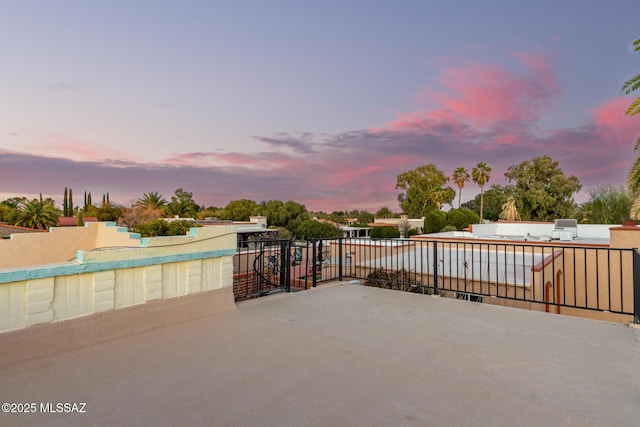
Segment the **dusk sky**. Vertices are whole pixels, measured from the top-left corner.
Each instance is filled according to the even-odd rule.
[[[590,190],[607,185],[623,185],[634,157],[633,145],[640,131],[640,119],[623,115],[631,99],[618,95],[623,82],[640,71],[640,55],[631,55],[631,42],[640,36],[638,0],[593,1],[316,1],[3,1],[0,24],[0,200],[15,196],[54,197],[60,204],[65,185],[79,195],[90,190],[95,201],[108,191],[113,202],[128,206],[145,192],[158,191],[168,199],[178,187],[193,192],[197,204],[221,207],[236,199],[297,201],[311,210],[365,209],[374,212],[382,206],[398,211],[396,175],[430,162],[450,176],[457,166],[471,168],[482,160],[494,169],[489,184],[507,184],[503,174],[510,165],[542,155],[550,155],[566,173],[578,176],[584,189],[575,199],[583,202]],[[480,189],[469,182],[462,192],[462,201],[472,199]]]

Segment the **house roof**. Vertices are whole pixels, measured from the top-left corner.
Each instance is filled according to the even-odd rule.
[[[48,230],[43,230],[35,229],[24,227],[16,226],[3,223],[0,223],[0,238],[8,237],[12,234],[26,233],[35,232],[45,232]]]
[[[375,223],[369,223],[368,226],[371,227],[385,227],[389,226],[393,227],[397,227],[397,224],[395,223],[389,223],[377,222]]]

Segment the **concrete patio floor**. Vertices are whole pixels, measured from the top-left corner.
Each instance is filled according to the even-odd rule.
[[[640,426],[640,331],[621,324],[528,311],[339,283],[295,294],[282,294],[239,304],[237,310],[156,329],[83,348],[0,367],[0,403],[86,403],[86,413],[60,413],[0,414],[1,426],[152,426],[204,425],[211,426]]]

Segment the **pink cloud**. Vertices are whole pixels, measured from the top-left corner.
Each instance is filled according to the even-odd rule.
[[[455,135],[459,137],[464,137],[467,131],[467,125],[458,119],[451,111],[445,110],[437,110],[430,112],[415,112],[404,115],[398,114],[397,119],[386,126],[397,132],[406,132],[413,133],[417,132],[426,133],[445,133],[449,135]],[[382,131],[383,127],[372,130],[377,132]]]
[[[438,101],[448,110],[452,112],[461,119],[481,124],[508,119],[519,111],[515,104],[519,83],[512,74],[498,66],[476,65],[466,69],[452,69],[446,70],[444,75],[440,79],[440,83],[446,88],[435,95]]]
[[[593,111],[593,118],[594,122],[597,127],[603,141],[608,144],[619,146],[628,146],[633,140],[637,138],[640,131],[640,125],[637,120],[625,115],[625,111],[631,102],[631,98],[623,98],[619,97],[610,99],[602,104]]]
[[[574,174],[581,179],[593,177],[599,178],[598,177],[603,175],[603,174],[617,171],[621,169],[625,170],[629,165],[627,161],[619,161],[614,163],[601,166],[595,167],[588,169],[583,169]]]
[[[487,149],[493,149],[499,146],[510,146],[514,147],[522,144],[521,136],[505,133],[507,134],[498,135],[489,142],[486,146]]]
[[[329,175],[327,181],[329,188],[340,188],[351,183],[357,182],[363,177],[369,177],[374,176],[384,170],[384,166],[377,164],[373,164],[355,165],[352,164],[348,165],[343,165],[343,167],[335,168],[337,169],[336,173]]]
[[[165,160],[166,163],[174,165],[198,167],[217,167],[230,170],[237,169],[243,169],[276,170],[295,166],[295,159],[287,154],[277,153],[273,152],[269,153],[257,153],[253,154],[237,153],[181,153],[175,154]]]
[[[123,151],[114,149],[110,147],[95,143],[93,141],[66,135],[33,135],[31,140],[35,141],[34,148],[40,153],[53,156],[85,161],[99,161],[107,159],[128,158],[132,158],[129,154]]]
[[[387,126],[393,129],[428,129],[431,122],[459,123],[455,127],[460,128],[460,122],[482,127],[502,122],[519,121],[531,122],[537,120],[544,109],[560,91],[555,74],[555,55],[539,50],[531,52],[516,52],[512,56],[518,64],[525,67],[525,73],[518,73],[500,64],[468,64],[463,67],[450,67],[445,69],[437,79],[440,86],[427,88],[418,98],[437,101],[441,108],[415,112],[400,116]]]

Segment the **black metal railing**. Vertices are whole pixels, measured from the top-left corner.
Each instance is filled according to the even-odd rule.
[[[246,295],[260,295],[272,290],[307,289],[323,282],[346,279],[360,279],[364,284],[485,302],[559,313],[580,315],[581,311],[600,312],[631,317],[635,323],[640,323],[640,253],[634,249],[619,249],[596,245],[582,246],[545,243],[486,241],[480,242],[404,239],[337,238],[285,243],[274,241],[258,243],[252,248],[239,248],[236,263],[238,275],[243,273],[242,265],[248,266],[249,259],[263,259],[274,245],[280,252],[280,267],[278,271],[278,286],[271,284],[273,280],[259,282],[266,269],[258,260],[258,266],[244,271],[253,270],[257,288]],[[264,253],[251,255],[251,250]]]
[[[290,291],[289,270],[289,249],[291,242],[285,239],[263,240],[244,243],[238,246],[234,260],[234,293],[236,300],[250,299],[276,291]]]
[[[638,251],[631,249],[618,249],[601,246],[582,246],[554,244],[509,243],[497,241],[472,242],[431,240],[392,240],[340,239],[341,250],[352,253],[352,264],[342,272],[344,276],[364,280],[365,284],[389,287],[402,287],[416,292],[442,294],[458,298],[488,302],[532,309],[579,315],[579,310],[606,312],[624,316],[632,316],[637,323],[640,306],[638,301],[640,278]]]

